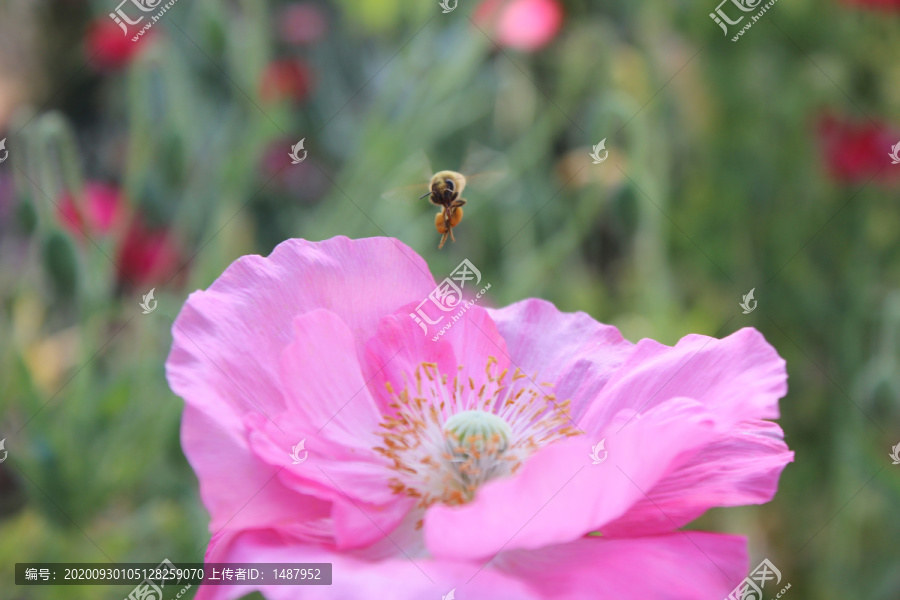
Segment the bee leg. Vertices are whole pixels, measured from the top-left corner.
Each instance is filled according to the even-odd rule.
[[[444,233],[442,236],[439,246],[439,249],[442,249],[445,243],[448,236],[448,233]],[[447,231],[450,232],[449,228]]]
[[[443,212],[444,225],[445,231],[451,231],[450,221],[451,223],[451,209],[445,208]]]
[[[449,234],[452,242],[455,242],[455,238],[452,231],[452,228],[448,230],[448,232]]]
[[[466,204],[466,199],[462,198],[458,198],[451,203],[450,206],[453,209],[460,207]]]

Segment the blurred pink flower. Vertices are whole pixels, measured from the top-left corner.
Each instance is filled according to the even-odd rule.
[[[525,51],[535,51],[549,43],[558,33],[562,25],[564,14],[562,6],[558,0],[485,0],[476,8],[473,18],[477,25],[489,28],[488,33],[499,45]]]
[[[897,180],[897,171],[890,169],[891,161],[889,156],[892,146],[900,137],[900,130],[882,122],[863,121],[855,122],[849,119],[829,113],[821,117],[818,124],[819,138],[822,146],[825,165],[832,179],[844,183],[863,183],[876,175],[881,182]]]
[[[326,167],[317,161],[317,157],[309,156],[302,162],[298,164],[293,163],[288,151],[298,140],[286,138],[279,138],[272,142],[265,148],[260,165],[263,179],[267,182],[267,186],[290,195],[291,199],[303,204],[313,204],[320,200],[330,188],[330,183],[326,174]]]
[[[120,27],[107,16],[96,19],[89,24],[85,39],[85,51],[92,65],[96,70],[105,72],[118,70],[130,63],[138,53],[154,36],[152,30],[147,31],[138,41],[132,41],[133,35],[125,35]]]
[[[282,39],[288,43],[300,45],[314,43],[323,37],[327,29],[327,19],[322,8],[313,2],[293,2],[283,7],[279,13],[278,26]]]
[[[743,329],[721,340],[690,334],[672,348],[647,339],[634,344],[584,313],[563,313],[547,302],[532,298],[498,310],[472,306],[436,342],[409,315],[436,287],[424,260],[399,241],[386,238],[352,240],[341,237],[319,242],[287,240],[268,257],[246,256],[236,261],[206,290],[192,293],[175,322],[166,373],[172,389],[185,400],[181,445],[198,478],[214,534],[205,559],[211,562],[331,562],[334,566],[333,586],[304,588],[304,598],[439,598],[455,588],[459,598],[527,600],[617,598],[652,600],[721,600],[748,572],[744,537],[678,530],[712,507],[764,503],[774,496],[782,468],[794,458],[774,420],[786,388],[785,363],[756,329]],[[202,586],[196,600],[239,598],[259,585]],[[298,597],[290,585],[260,588],[270,600]],[[601,440],[605,444],[600,464],[590,456]],[[301,462],[290,456],[300,441],[305,443]]]
[[[58,217],[62,226],[78,238],[82,237],[85,233],[89,235],[110,233],[125,217],[127,208],[120,190],[114,186],[100,182],[92,181],[86,183],[83,191],[85,206],[82,207],[84,214],[76,207],[76,203],[70,193],[63,194],[58,203]]]
[[[277,102],[287,100],[298,102],[305,100],[309,95],[313,86],[313,78],[311,69],[304,63],[298,60],[288,59],[281,59],[270,62],[266,67],[261,78],[260,89],[260,97],[267,102]]]

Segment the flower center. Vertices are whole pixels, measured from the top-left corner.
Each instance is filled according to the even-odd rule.
[[[481,454],[500,455],[508,448],[512,430],[506,421],[492,413],[478,410],[466,410],[450,416],[444,424],[443,429],[448,440],[451,451],[472,455]]]
[[[374,449],[390,461],[389,467],[394,473],[389,483],[395,493],[418,498],[420,507],[425,508],[437,502],[452,505],[462,504],[473,499],[478,488],[489,480],[513,474],[527,457],[549,443],[581,433],[568,416],[569,400],[557,404],[555,395],[542,390],[553,385],[545,383],[538,385],[517,368],[508,382],[506,369],[497,375],[497,360],[489,356],[485,370],[488,381],[476,389],[474,380],[457,375],[451,382],[446,374],[440,374],[435,363],[422,363],[416,368],[413,386],[408,383],[398,395],[389,383],[385,385],[391,397],[393,413],[385,417],[377,434],[384,440],[384,445]]]

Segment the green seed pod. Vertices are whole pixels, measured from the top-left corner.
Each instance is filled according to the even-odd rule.
[[[78,252],[70,237],[60,230],[54,229],[48,233],[43,241],[42,252],[42,257],[45,269],[54,292],[60,297],[69,298],[73,297],[77,291],[79,276]]]
[[[27,235],[31,235],[36,232],[38,225],[38,213],[31,199],[26,197],[22,197],[17,202],[15,208],[15,218],[18,225],[23,234]]]

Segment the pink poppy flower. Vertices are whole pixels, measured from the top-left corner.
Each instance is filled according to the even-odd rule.
[[[269,144],[264,150],[260,163],[260,171],[264,182],[268,182],[267,187],[290,195],[291,200],[303,204],[314,204],[322,198],[331,186],[329,179],[325,174],[327,166],[319,162],[314,155],[309,155],[301,164],[293,164],[288,151],[297,142],[296,138],[279,138]]]
[[[496,42],[503,46],[525,51],[535,51],[549,43],[558,33],[562,25],[564,15],[562,6],[558,0],[486,0],[475,9],[473,20],[481,27],[489,27]]]
[[[286,5],[279,11],[278,28],[282,39],[289,43],[298,45],[311,44],[321,39],[326,32],[328,24],[326,15],[322,8],[313,2],[295,2]]]
[[[900,136],[900,132],[885,123],[874,123],[868,120],[857,122],[831,114],[826,114],[820,119],[818,129],[823,151],[825,164],[831,178],[841,183],[862,183],[877,175],[881,182],[897,179],[897,171],[889,168],[891,162],[889,154],[895,141]]]
[[[78,209],[72,196],[66,192],[59,200],[57,213],[61,225],[77,237],[82,237],[85,232],[89,234],[107,234],[123,221],[126,211],[126,206],[120,190],[114,186],[99,182],[87,182],[84,187],[84,197],[85,205],[82,209],[84,214]]]
[[[547,302],[532,298],[498,310],[472,305],[436,342],[409,316],[436,286],[424,260],[397,240],[378,238],[355,240],[339,237],[316,243],[302,240],[283,241],[269,257],[247,256],[236,261],[207,290],[192,293],[175,322],[166,372],[171,388],[186,401],[182,425],[182,447],[197,475],[214,534],[205,557],[208,562],[328,562],[334,565],[333,585],[301,588],[303,598],[439,598],[454,590],[457,598],[536,600],[610,597],[649,600],[722,600],[748,572],[745,538],[679,529],[712,507],[764,503],[773,497],[782,468],[793,458],[774,419],[786,387],[785,363],[756,329],[743,329],[721,340],[690,334],[672,348],[648,339],[632,345],[617,330],[582,313],[563,313]],[[256,588],[274,600],[299,597],[296,586],[201,586],[196,599],[236,599]]]

